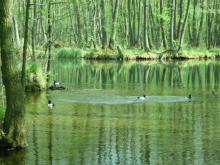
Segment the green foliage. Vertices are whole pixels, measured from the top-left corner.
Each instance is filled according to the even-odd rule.
[[[129,56],[141,55],[142,54],[145,52],[143,49],[127,49],[123,51],[124,53],[125,54]]]
[[[194,58],[203,57],[207,56],[205,57],[214,57],[214,55],[217,55],[211,51],[210,51],[204,47],[200,47],[198,48],[192,48],[184,49],[184,51],[182,51],[182,54],[185,56],[190,58],[190,57]]]
[[[216,48],[209,49],[211,50],[209,51],[215,54],[215,55],[219,55],[220,53],[220,47]]]
[[[27,72],[27,83],[36,83],[40,85],[40,87],[44,88],[45,86],[46,88],[46,80],[45,76],[46,77],[44,72],[43,72],[41,64],[37,62],[32,62],[28,65]]]
[[[76,48],[70,48],[64,47],[66,48],[62,48],[58,50],[56,56],[59,58],[76,58],[83,57],[84,53],[82,49]]]
[[[0,106],[0,121],[4,120],[3,119],[5,110],[4,109],[1,104]]]
[[[47,53],[44,53],[46,52],[41,50],[37,50],[35,51],[36,57],[37,58],[46,58],[47,57]]]

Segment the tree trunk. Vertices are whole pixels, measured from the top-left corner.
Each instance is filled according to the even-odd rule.
[[[195,46],[196,45],[197,35],[197,23],[196,12],[197,0],[194,0],[193,7],[193,23],[192,34],[193,38],[192,45]]]
[[[112,49],[113,49],[115,41],[116,29],[116,22],[118,13],[118,9],[119,3],[118,5],[118,0],[116,0],[115,3],[113,14],[112,23],[112,31],[111,36],[109,42],[109,48]]]
[[[13,0],[2,0],[0,3],[0,26],[1,50],[2,72],[3,84],[5,85],[6,99],[7,105],[4,119],[3,128],[4,133],[0,143],[1,145],[0,149],[15,148],[19,149],[26,145],[25,134],[25,123],[24,119],[25,111],[24,98],[25,100],[24,87],[21,81],[21,68],[15,54],[13,44],[13,35],[12,31],[13,27],[12,16],[12,10]]]
[[[180,36],[179,42],[179,46],[178,50],[180,50],[182,48],[182,44],[184,39],[185,28],[186,28],[187,19],[189,15],[190,0],[188,0],[187,3],[186,13],[184,19],[184,20],[181,31]]]
[[[133,37],[132,42],[133,40],[132,46],[136,46],[137,42],[136,44],[136,5],[135,0],[132,0],[133,15],[132,16],[133,20],[132,23]]]
[[[34,0],[33,4],[34,6],[34,16],[33,20],[32,33],[32,60],[35,61],[36,60],[35,53],[35,43],[36,33],[37,19],[36,3],[36,0]]]
[[[26,9],[25,24],[24,37],[23,52],[23,56],[22,71],[22,82],[23,86],[25,86],[26,68],[26,58],[27,54],[28,38],[28,30],[29,16],[30,0],[27,0],[26,3]]]
[[[50,72],[51,58],[51,54],[52,38],[52,28],[51,13],[51,0],[49,0],[48,5],[48,41],[47,45],[48,49],[48,55],[47,70],[47,82],[49,82],[50,78]]]
[[[197,39],[196,44],[197,48],[200,44],[200,39],[202,32],[203,23],[204,17],[204,0],[201,0],[201,16],[200,20],[199,29],[197,35]]]
[[[141,3],[142,5],[141,0],[139,0],[138,5],[138,24],[137,33],[137,37],[136,41],[138,46],[140,46],[140,42],[141,28],[141,19],[142,13],[141,6],[142,8]]]
[[[101,37],[102,45],[102,49],[106,49],[105,48],[107,44],[107,39],[106,24],[106,7],[105,9],[106,4],[105,0],[101,0],[101,25],[102,39]]]
[[[134,41],[133,40],[134,36],[133,38],[134,34],[133,33],[132,22],[131,7],[131,1],[133,0],[128,0],[127,2],[128,8],[127,12],[128,10],[128,17],[129,31],[129,45],[132,46],[133,46]]]
[[[82,31],[81,33],[82,29],[83,31],[82,26],[83,28],[80,14],[80,9],[78,0],[75,0],[75,7],[76,5],[75,9],[76,13],[77,27],[77,35],[78,39],[77,42],[78,46],[80,46],[81,48],[82,44]]]
[[[170,7],[171,11],[170,22],[170,50],[173,50],[174,48],[174,18],[175,4],[175,0],[171,0],[171,4]]]
[[[13,16],[13,20],[14,30],[15,42],[15,46],[19,48],[21,46],[20,41],[19,33],[18,29],[17,20],[15,16]]]
[[[166,49],[167,48],[167,44],[165,32],[164,27],[164,21],[162,17],[161,16],[160,21],[161,33],[162,37],[163,47]],[[163,15],[163,8],[164,4],[163,6],[163,0],[160,0],[160,15]]]
[[[144,0],[144,29],[143,27],[144,31],[144,49],[145,51],[149,51],[150,50],[149,46],[148,37],[148,26],[147,22],[148,24],[148,19],[147,14],[149,10],[147,10],[148,8],[148,0]]]
[[[178,12],[179,14],[179,18],[177,30],[177,39],[179,39],[180,35],[179,37],[181,28],[182,22],[183,17],[182,19],[183,15],[183,0],[180,0],[179,4],[179,8]]]

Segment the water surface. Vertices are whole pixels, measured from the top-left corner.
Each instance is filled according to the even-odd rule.
[[[154,63],[138,62],[118,63],[114,62],[60,61],[53,61],[53,67],[52,78],[60,81],[68,89],[60,91],[51,91],[27,95],[27,128],[29,149],[26,152],[10,157],[5,156],[0,158],[2,164],[86,164],[90,165],[94,164],[120,164],[124,165],[145,164],[220,164],[220,97],[211,95],[212,90],[219,94],[220,72],[220,62],[208,62]],[[55,103],[55,107],[51,111],[47,107],[47,100],[50,99]],[[138,100],[136,96],[142,96],[144,93],[148,96],[146,100]],[[192,93],[192,100],[189,100],[184,97]]]

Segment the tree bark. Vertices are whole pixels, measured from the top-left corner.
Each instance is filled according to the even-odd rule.
[[[109,42],[109,48],[112,49],[113,49],[115,41],[116,29],[116,22],[118,13],[118,9],[119,3],[118,5],[118,0],[116,0],[115,3],[113,14],[112,21],[112,31],[111,36]]]
[[[28,28],[29,24],[28,26],[29,20],[29,12],[30,4],[30,0],[27,0],[26,3],[26,15],[25,22],[24,37],[23,52],[23,56],[22,71],[22,83],[24,87],[25,85],[26,69],[26,58],[27,54],[28,38]]]
[[[197,35],[197,23],[196,12],[197,0],[194,0],[193,7],[193,23],[192,34],[193,38],[191,39],[193,39],[192,44],[194,47],[196,45]]]
[[[131,7],[131,1],[133,0],[128,0],[127,2],[128,8],[127,12],[128,10],[128,17],[129,31],[129,45],[132,46],[133,46],[134,41],[133,40],[134,36],[133,31],[132,22]]]
[[[204,17],[204,0],[201,0],[201,7],[202,11],[201,12],[201,16],[200,21],[199,28],[197,36],[196,46],[198,47],[200,44],[200,40],[202,32],[203,23]]]
[[[164,27],[164,21],[162,17],[161,16],[160,21],[161,33],[162,37],[163,47],[166,49],[167,48],[167,44],[165,32]],[[163,15],[163,8],[164,4],[163,6],[163,0],[160,0],[160,15]]]
[[[186,28],[187,19],[189,15],[190,0],[188,0],[187,3],[186,13],[184,19],[184,20],[181,31],[180,36],[179,42],[179,46],[178,50],[180,50],[182,48],[182,44],[184,39],[185,28]]]
[[[14,30],[15,42],[15,46],[19,48],[21,46],[20,41],[19,33],[18,29],[17,20],[15,16],[13,16],[13,20]]]
[[[11,148],[15,148],[20,149],[26,145],[25,134],[25,123],[24,119],[25,111],[24,98],[25,100],[24,88],[22,84],[21,77],[21,68],[15,54],[13,44],[13,37],[12,28],[13,30],[12,14],[13,0],[0,0],[0,25],[1,51],[1,55],[2,67],[1,65],[3,82],[5,86],[6,99],[7,105],[3,125],[3,131],[4,133],[0,143],[1,145],[1,149]]]
[[[51,0],[49,0],[48,5],[48,41],[47,45],[48,49],[48,55],[47,70],[47,82],[49,82],[50,78],[50,72],[51,58],[51,54],[52,38],[52,28],[51,13]]]
[[[105,8],[106,3],[105,0],[101,0],[101,28],[102,36],[101,40],[102,44],[102,49],[106,49],[105,48],[107,44],[107,39],[106,24],[106,6]]]
[[[35,53],[35,43],[36,33],[37,19],[37,13],[36,6],[37,8],[36,4],[36,0],[34,0],[33,4],[34,6],[34,12],[33,16],[34,16],[33,20],[32,33],[32,60],[35,61],[36,60]]]
[[[174,48],[174,18],[175,4],[175,0],[171,0],[171,4],[170,7],[171,11],[170,22],[170,50],[173,50]]]
[[[148,24],[148,19],[147,14],[149,10],[147,10],[148,8],[148,0],[144,0],[144,28],[143,26],[144,32],[144,49],[145,51],[149,51],[150,50],[149,46],[148,37],[148,26],[147,22]]]

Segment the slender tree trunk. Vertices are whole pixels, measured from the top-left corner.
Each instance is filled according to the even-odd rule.
[[[200,44],[200,39],[202,32],[203,25],[204,15],[204,0],[201,0],[201,16],[200,20],[199,29],[197,35],[197,39],[196,44],[197,48]]]
[[[148,0],[144,0],[144,29],[143,27],[144,31],[144,49],[145,51],[149,51],[150,50],[149,46],[148,37],[148,25],[147,22],[148,24],[148,19],[147,14],[149,10],[148,9],[149,5],[148,7]]]
[[[105,0],[101,0],[101,25],[102,39],[101,37],[102,43],[102,49],[104,49],[106,47],[107,43],[107,39],[106,24],[106,6],[105,8],[106,4]]]
[[[82,32],[80,32],[84,29],[82,29],[83,25],[82,27],[82,22],[80,14],[80,8],[78,0],[75,0],[75,4],[76,8],[75,6],[76,13],[77,27],[77,31],[78,43],[77,43],[81,48],[82,44],[81,46],[82,40]]]
[[[95,2],[93,2],[93,10],[92,17],[93,15],[92,20],[92,43],[94,48],[96,48],[96,30],[97,32],[96,27],[96,17],[97,11]]]
[[[15,43],[16,47],[20,47],[21,46],[20,41],[19,33],[18,29],[17,20],[15,16],[13,16],[13,20],[14,30],[15,41],[16,45]]]
[[[218,12],[216,15],[215,30],[215,42],[217,47],[219,47],[220,45],[220,13]],[[220,7],[217,3],[216,7],[218,10],[219,12],[220,11]]]
[[[178,50],[181,50],[183,41],[184,39],[184,35],[187,22],[188,17],[189,15],[190,1],[191,0],[188,0],[187,3],[186,13],[184,19],[184,20],[181,31],[180,36],[179,42],[179,46]]]
[[[136,38],[137,42],[136,40],[138,47],[140,45],[140,41],[141,29],[141,17],[142,13],[141,6],[142,8],[141,3],[142,5],[141,0],[138,0],[138,23],[137,36],[137,40]]]
[[[176,26],[177,12],[176,14],[177,10],[176,7],[178,6],[176,4],[177,0],[174,0],[174,5],[175,3],[174,7],[173,11],[174,9],[173,13],[174,12],[173,22],[174,36],[174,40],[178,39],[177,38],[177,30]]]
[[[132,24],[133,36],[133,40],[132,38],[133,42],[132,46],[136,46],[136,4],[135,0],[132,0],[133,4],[132,5],[133,11],[133,15],[132,19],[133,18]]]
[[[34,21],[33,19],[32,33],[32,60],[35,61],[36,60],[35,55],[35,43],[36,33],[37,19],[36,3],[36,0],[34,0],[33,4],[34,2],[33,6],[34,4],[34,19],[33,17]]]
[[[175,0],[171,0],[171,7],[170,5],[171,10],[170,23],[170,50],[173,50],[174,48],[174,18],[175,4]]]
[[[182,23],[183,19],[182,21],[183,17],[182,19],[183,15],[183,0],[180,0],[179,5],[179,11],[178,9],[179,13],[178,11],[179,15],[179,18],[177,30],[177,38],[178,40],[180,36],[180,32]]]
[[[162,37],[163,47],[166,49],[167,48],[167,44],[165,32],[164,27],[164,21],[162,17],[161,16],[160,21],[161,33]],[[163,15],[163,8],[164,4],[163,6],[163,0],[160,0],[160,15]]]
[[[12,16],[12,12],[13,0],[0,0],[0,27],[1,51],[2,73],[3,83],[5,86],[6,99],[7,105],[3,125],[3,129],[4,135],[2,135],[0,143],[0,149],[11,147],[9,148],[15,148],[19,149],[26,145],[25,134],[25,123],[24,119],[25,111],[24,101],[25,97],[24,91],[24,87],[21,80],[21,67],[19,67],[15,52],[14,53],[13,40],[13,35],[12,31],[13,27]]]
[[[197,21],[196,12],[197,0],[194,0],[193,7],[193,23],[192,34],[193,38],[192,45],[195,46],[196,45],[197,35]]]
[[[26,3],[26,11],[25,24],[24,37],[23,52],[23,56],[22,71],[22,82],[23,86],[25,86],[26,68],[26,60],[27,52],[28,40],[28,36],[29,20],[29,12],[30,4],[30,0],[27,0]]]
[[[45,30],[45,28],[43,22],[43,11],[44,9],[42,4],[40,7],[40,12],[41,10],[40,15],[40,27],[42,32],[41,35],[42,33],[42,38],[44,41],[44,43],[47,43],[47,36]],[[43,4],[44,0],[41,0],[40,3]]]
[[[48,41],[47,45],[48,49],[48,55],[47,70],[47,82],[49,82],[50,78],[50,72],[51,58],[51,54],[52,38],[52,28],[51,13],[51,0],[49,0],[48,5]]]
[[[128,11],[127,9],[128,13],[128,17],[129,31],[129,45],[132,46],[134,42],[133,41],[134,36],[133,38],[134,34],[133,33],[132,21],[131,8],[131,1],[133,0],[129,0],[127,1],[128,7]]]
[[[118,0],[115,0],[115,4],[113,13],[112,24],[112,31],[111,36],[109,42],[109,48],[112,49],[113,49],[115,41],[116,29],[116,22],[118,13],[118,9],[119,3],[118,5]]]

